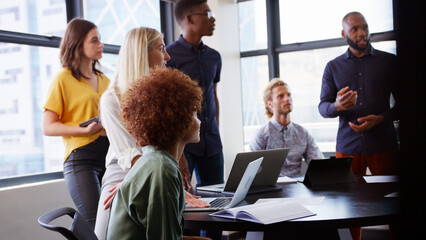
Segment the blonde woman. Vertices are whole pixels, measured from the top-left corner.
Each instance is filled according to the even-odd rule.
[[[132,82],[149,74],[149,69],[156,67],[164,67],[170,57],[165,50],[162,34],[154,29],[143,27],[130,30],[127,34],[121,47],[119,54],[119,59],[115,78],[111,83],[101,99],[100,104],[100,112],[101,120],[110,141],[110,146],[106,160],[106,171],[102,181],[101,195],[98,206],[98,211],[95,232],[100,240],[105,239],[106,227],[108,222],[110,202],[127,173],[136,161],[142,154],[142,150],[138,147],[134,138],[126,130],[119,118],[121,97],[128,89]],[[198,204],[202,207],[206,203],[196,200],[194,196],[187,194],[187,202],[196,201],[190,205]]]

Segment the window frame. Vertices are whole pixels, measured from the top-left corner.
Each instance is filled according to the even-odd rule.
[[[270,80],[275,77],[279,77],[279,54],[296,51],[301,51],[343,46],[347,45],[346,41],[342,38],[337,38],[305,42],[285,44],[281,44],[281,34],[279,10],[279,1],[275,0],[265,0],[266,2],[267,45],[267,49],[259,49],[247,51],[240,51],[240,58],[264,55],[268,55],[269,74]],[[383,41],[387,41],[396,40],[395,26],[397,21],[395,7],[395,0],[393,0],[393,14],[394,30],[390,31],[373,33],[371,35],[371,43]],[[250,1],[254,0],[237,0],[237,3]]]
[[[0,42],[41,47],[59,48],[61,37],[42,35],[27,33],[2,30],[0,28]],[[63,171],[58,171],[54,172],[46,172],[2,178],[0,180],[0,189],[7,187],[50,180],[61,179],[63,178]],[[161,30],[164,35],[164,40],[167,44],[173,41],[174,30],[173,25],[173,7],[172,2],[165,0],[160,0],[160,18]],[[82,0],[64,0],[66,5],[67,22],[76,17],[83,18]],[[103,52],[106,53],[119,55],[120,45],[110,44],[104,44]]]
[[[336,38],[295,43],[283,44],[281,42],[280,13],[279,0],[266,0],[266,14],[267,36],[267,49],[258,49],[247,51],[240,51],[240,58],[263,56],[267,55],[268,61],[269,81],[275,78],[280,78],[280,69],[279,54],[286,53],[297,51],[311,50],[324,48],[346,46],[347,42],[342,38]],[[392,7],[393,23],[393,30],[391,31],[372,33],[370,35],[371,39],[370,40],[371,43],[385,41],[397,41],[397,35],[395,31],[397,24],[397,17],[396,0],[392,0],[393,8]],[[335,152],[322,152],[326,156],[333,156]],[[254,1],[252,0],[236,0],[237,4],[241,2]]]
[[[240,52],[240,58],[266,55],[268,59],[269,78],[279,77],[279,54],[288,52],[309,50],[332,47],[344,46],[346,43],[343,39],[339,38],[288,44],[281,44],[281,40],[279,10],[279,1],[273,0],[266,0],[267,30],[267,49],[259,49]],[[56,36],[50,36],[10,31],[0,30],[0,42],[10,43],[34,46],[58,48],[60,44],[61,38]],[[174,39],[173,2],[169,0],[160,0],[160,15],[161,27],[166,45],[170,44]],[[0,179],[0,188],[23,184],[63,178],[62,170],[57,172],[41,173]],[[397,9],[395,9],[395,5],[396,0],[393,0],[393,8],[394,30],[385,32],[371,33],[371,42],[375,42],[396,40],[395,26],[397,25]],[[66,5],[67,19],[68,23],[73,17],[83,17],[82,0],[65,0]],[[104,53],[118,54],[120,49],[120,45],[108,44],[104,44]],[[237,0],[236,3],[248,1],[254,0]]]

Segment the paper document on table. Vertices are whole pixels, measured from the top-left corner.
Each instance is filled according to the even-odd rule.
[[[315,214],[300,204],[295,202],[268,201],[263,203],[247,205],[241,207],[231,208],[213,213],[209,214],[211,216],[219,217],[242,220],[254,222],[264,224],[270,224],[278,222],[286,221],[294,219],[315,215]]]
[[[284,177],[280,177],[277,179],[277,183],[297,183],[297,180],[286,176],[282,176]]]
[[[312,205],[318,205],[322,204],[325,198],[325,196],[321,196],[323,197],[315,197],[297,198],[261,198],[257,200],[255,204],[259,204],[261,203],[274,201],[285,202],[295,202],[305,206]]]
[[[377,175],[373,176],[364,176],[364,180],[368,183],[385,183],[398,182],[398,176],[392,175]]]

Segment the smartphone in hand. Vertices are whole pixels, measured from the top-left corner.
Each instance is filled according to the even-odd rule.
[[[100,120],[99,116],[97,116],[95,117],[90,119],[84,122],[79,124],[80,127],[86,127],[91,123],[95,121],[99,123],[100,121]]]

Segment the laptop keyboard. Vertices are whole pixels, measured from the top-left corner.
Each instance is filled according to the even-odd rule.
[[[227,206],[231,203],[232,199],[233,198],[228,198],[224,197],[226,198],[217,198],[214,200],[210,202],[210,208],[223,208]]]

